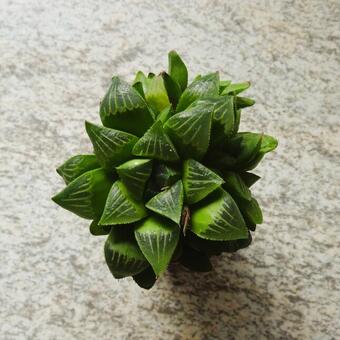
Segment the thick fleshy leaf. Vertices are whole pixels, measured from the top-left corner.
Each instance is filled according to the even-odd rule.
[[[90,225],[90,233],[95,236],[100,236],[109,234],[111,229],[111,226],[102,226],[98,224],[98,220],[94,220]]]
[[[140,273],[133,276],[133,279],[141,288],[148,289],[152,288],[155,283],[157,279],[155,274],[151,266],[149,266],[141,272]]]
[[[186,203],[191,204],[197,203],[219,187],[225,181],[214,172],[200,163],[192,159],[190,159],[184,162],[183,171],[183,183],[185,195],[185,199]]]
[[[255,100],[254,100],[250,98],[245,97],[241,97],[237,96],[236,99],[236,108],[239,109],[240,109],[252,106],[255,104]]]
[[[157,163],[155,166],[153,176],[156,183],[160,190],[163,190],[175,183],[175,182],[181,178],[181,172],[179,168],[173,165],[162,163]]]
[[[248,82],[238,83],[231,84],[226,87],[223,91],[222,94],[238,94],[248,89],[250,86],[251,85],[249,81]]]
[[[172,79],[176,82],[177,82],[182,92],[186,89],[188,81],[188,72],[186,67],[184,63],[176,51],[170,51],[168,55],[168,61],[169,65],[168,68],[168,72]]]
[[[176,81],[169,75],[165,72],[162,72],[161,75],[163,77],[165,89],[166,89],[168,97],[174,109],[176,107],[182,92],[180,87]]]
[[[165,271],[171,259],[179,240],[180,230],[176,224],[166,219],[154,216],[152,216],[138,224],[135,230],[135,236],[141,250],[151,265],[157,277],[158,276]]]
[[[127,189],[121,181],[116,181],[113,185],[108,195],[103,213],[99,222],[100,225],[109,225],[126,224],[134,222],[139,220],[143,218],[147,215],[146,209],[142,203],[137,201],[130,196]]]
[[[158,120],[154,124],[145,134],[135,145],[132,151],[132,155],[146,157],[170,162],[180,160],[175,147],[172,142],[164,130],[162,124],[162,122]]]
[[[211,143],[212,147],[220,147],[226,144],[226,143],[233,135],[235,131],[235,127],[234,98],[233,96],[222,96],[213,103],[215,104],[213,117],[211,139]]]
[[[198,251],[204,252],[208,255],[219,255],[224,252],[231,253],[238,251],[240,249],[248,247],[252,241],[252,237],[249,231],[248,234],[248,238],[235,240],[225,241],[217,241],[207,240],[199,237],[193,233],[189,231],[186,236],[186,241],[190,246]]]
[[[225,88],[231,84],[231,81],[229,80],[221,80],[219,83],[219,93],[221,94]]]
[[[237,200],[238,206],[247,224],[252,225],[260,224],[263,223],[263,217],[261,209],[256,199],[253,198],[249,201]]]
[[[149,266],[148,262],[139,248],[135,239],[132,226],[116,226],[111,228],[110,233],[105,243],[104,250],[106,262],[113,276],[117,279],[133,275],[139,274]]]
[[[160,120],[163,124],[173,115],[173,111],[170,105],[169,106],[162,110],[158,116],[157,115],[157,120]]]
[[[103,169],[97,169],[86,172],[74,180],[63,190],[52,198],[53,201],[62,207],[76,214],[81,217],[88,219],[95,219],[100,217],[102,213],[107,195],[112,185],[113,179],[109,178]]]
[[[100,105],[100,115],[103,125],[115,129],[131,133],[137,136],[142,136],[145,132],[152,124],[154,120],[152,113],[148,108],[146,102],[136,89],[124,81],[117,77],[113,77],[111,85]]]
[[[182,211],[183,201],[183,189],[182,182],[179,180],[168,189],[161,192],[149,200],[146,205],[146,208],[150,209],[158,214],[168,218],[178,224],[180,223]]]
[[[181,257],[180,259],[180,263],[185,267],[192,271],[197,272],[208,272],[212,270],[212,266],[208,256],[204,253],[193,248],[186,244],[183,248],[183,252]]]
[[[166,88],[165,89],[164,82],[162,76],[156,76],[150,79],[148,78],[145,84],[145,87],[143,87],[146,101],[154,111],[155,112],[159,113],[160,112],[165,108],[170,105],[170,103]]]
[[[219,94],[219,76],[218,72],[215,72],[199,78],[199,79],[193,81],[185,90],[182,94],[179,101],[176,111],[179,112],[184,110],[191,104],[198,99],[201,99],[217,97]]]
[[[186,110],[176,114],[169,119],[165,124],[165,128],[171,139],[174,143],[178,152],[181,154],[182,158],[193,158],[199,160],[204,156],[209,146],[212,117],[214,106],[213,104],[209,102],[201,101]]]
[[[261,144],[259,152],[264,154],[272,151],[277,148],[278,143],[277,139],[271,136],[263,134],[262,137]]]
[[[222,189],[218,189],[198,205],[198,208],[193,209],[191,217],[191,230],[197,235],[202,238],[213,240],[219,240],[223,241],[246,238],[248,237],[248,232],[245,223],[236,203],[230,195]]]
[[[63,178],[66,184],[68,184],[75,179],[81,175],[86,172],[100,167],[100,166],[95,155],[77,155],[72,157],[65,162],[56,170],[59,175]]]
[[[131,151],[138,139],[137,137],[125,132],[120,131],[105,127],[100,126],[90,123],[86,121],[85,124],[87,133],[90,138],[93,145],[94,151],[98,160],[102,167],[108,170],[112,170],[114,166],[116,166],[126,161],[131,158]]]
[[[240,175],[242,178],[245,184],[249,187],[250,187],[258,181],[261,177],[255,174],[248,172],[241,172]]]
[[[223,173],[223,177],[225,181],[224,185],[223,186],[232,196],[236,196],[243,199],[250,201],[251,199],[251,193],[248,187],[239,174],[235,172],[229,171],[227,171]]]
[[[152,170],[152,160],[148,159],[133,159],[122,164],[116,168],[118,174],[120,179],[125,186],[128,190],[131,195],[138,200],[142,199],[144,193],[145,185],[149,178],[151,174]]]

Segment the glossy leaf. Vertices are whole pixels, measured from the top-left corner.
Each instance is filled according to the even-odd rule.
[[[156,276],[151,266],[149,266],[141,272],[133,276],[133,279],[141,288],[148,289],[152,288],[156,281]]]
[[[180,259],[180,263],[185,267],[192,271],[197,272],[208,272],[212,270],[212,266],[208,256],[204,253],[196,250],[187,245],[185,245],[183,249],[183,251],[182,255]]]
[[[100,236],[109,234],[111,229],[111,226],[102,226],[98,224],[98,220],[94,220],[90,225],[90,233],[95,236]]]
[[[148,262],[139,248],[133,233],[133,228],[125,226],[114,226],[112,229],[105,243],[104,250],[106,262],[113,276],[118,279],[125,277],[139,274],[149,266]]]
[[[164,85],[167,92],[168,97],[173,107],[176,108],[178,102],[182,92],[180,87],[176,81],[169,75],[165,72],[162,72],[161,75],[164,81]]]
[[[138,224],[135,230],[135,236],[141,250],[151,265],[157,277],[158,276],[165,271],[171,259],[179,240],[180,230],[176,224],[166,219],[152,216]]]
[[[162,110],[170,105],[170,103],[166,88],[165,89],[163,78],[162,76],[156,76],[150,79],[148,78],[145,85],[144,90],[145,98],[148,104],[154,111],[158,113],[162,111]]]
[[[221,94],[225,88],[231,84],[231,81],[229,80],[221,80],[219,83],[219,93]]]
[[[145,101],[135,88],[117,77],[113,77],[111,85],[108,91],[102,101],[100,107],[100,115],[103,125],[115,129],[127,132],[139,136],[143,135],[146,130],[151,126],[154,120],[152,113],[149,110]]]
[[[126,161],[131,158],[131,151],[138,139],[137,137],[125,132],[120,131],[105,127],[99,126],[85,121],[86,130],[91,141],[93,145],[94,151],[98,160],[102,167],[108,170],[112,170],[115,166],[120,164]]]
[[[116,170],[118,174],[120,179],[125,186],[133,197],[138,200],[142,199],[145,187],[146,184],[151,174],[152,170],[152,160],[148,159],[135,159],[126,162],[117,167]]]
[[[199,237],[212,240],[219,240],[223,241],[246,238],[248,237],[248,232],[245,223],[236,203],[230,195],[222,189],[218,189],[208,197],[197,207],[193,211],[191,217],[191,230]]]
[[[258,181],[261,177],[255,174],[248,172],[241,172],[240,175],[245,184],[249,187],[250,187]]]
[[[198,79],[193,81],[185,90],[182,94],[179,101],[176,111],[179,112],[187,109],[190,104],[199,99],[212,98],[219,96],[219,76],[218,72],[214,72],[216,73],[211,73]]]
[[[126,224],[134,222],[139,220],[145,217],[147,213],[144,207],[143,203],[137,201],[130,196],[127,189],[121,181],[116,181],[113,185],[108,195],[103,213],[101,218],[99,222],[100,225],[109,225]]]
[[[180,160],[175,147],[172,142],[164,130],[161,121],[156,121],[154,124],[145,134],[135,145],[131,153],[136,156],[146,157],[171,162]]]
[[[272,151],[277,148],[278,142],[274,137],[267,135],[263,134],[262,137],[261,144],[259,152],[264,154]]]
[[[173,111],[170,105],[169,106],[162,110],[158,116],[157,115],[157,120],[160,120],[162,123],[163,124],[173,115]]]
[[[153,197],[147,202],[146,207],[147,208],[156,213],[170,219],[174,222],[178,224],[180,223],[182,211],[183,201],[183,189],[182,182],[179,180],[168,189],[160,192],[160,193]]]
[[[86,172],[100,167],[100,166],[95,155],[77,155],[72,157],[65,162],[56,170],[59,175],[63,178],[66,184],[68,184],[75,179],[81,175]]]
[[[183,183],[185,194],[186,199],[186,203],[191,204],[197,203],[219,187],[225,181],[214,172],[200,163],[192,159],[190,159],[184,162],[183,171]]]
[[[235,172],[230,171],[226,171],[223,175],[224,181],[225,179],[224,187],[232,196],[236,196],[243,199],[247,200],[251,200],[251,193],[248,187],[239,174]]]
[[[203,101],[186,110],[176,114],[169,119],[165,124],[166,131],[175,145],[182,158],[193,158],[199,160],[203,157],[207,150],[209,145],[212,116],[214,107],[211,103]]]
[[[241,97],[237,96],[236,99],[236,108],[239,109],[240,109],[252,106],[255,104],[255,100],[251,99],[252,98]]]
[[[251,85],[250,82],[245,82],[241,83],[236,83],[228,85],[222,92],[222,94],[238,94],[248,89],[250,86]]]
[[[260,224],[263,223],[263,217],[261,209],[256,199],[254,198],[253,198],[249,201],[244,201],[238,200],[238,206],[247,224],[252,225]]]
[[[72,212],[81,217],[88,219],[95,219],[101,216],[105,203],[108,192],[109,192],[113,182],[107,175],[103,169],[97,169],[86,172],[74,180],[63,190],[52,198],[53,201],[62,207]]]
[[[171,77],[179,86],[182,92],[186,89],[188,81],[188,72],[186,67],[184,63],[176,51],[170,51],[168,55],[168,61],[169,65],[168,69],[168,73]]]

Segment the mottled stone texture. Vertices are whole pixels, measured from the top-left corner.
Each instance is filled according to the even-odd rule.
[[[269,1],[195,1],[105,1],[99,0],[75,1],[1,0],[0,5],[0,249],[0,339],[18,339],[156,339],[339,339],[340,300],[339,179],[340,35],[339,30],[340,4],[338,0]],[[73,154],[92,150],[84,129],[84,119],[99,122],[98,105],[114,73],[130,81],[137,69],[159,71],[166,66],[169,49],[178,50],[190,67],[190,75],[218,70],[224,78],[253,81],[251,93],[257,101],[256,107],[244,111],[242,130],[264,131],[279,138],[280,146],[256,170],[263,180],[254,186],[255,193],[264,207],[265,223],[257,229],[251,248],[213,260],[216,270],[207,274],[192,274],[178,267],[161,278],[152,291],[142,291],[129,279],[114,281],[107,269],[103,254],[103,238],[90,236],[88,229],[89,223],[57,207],[49,197],[63,186],[55,171],[56,166]]]

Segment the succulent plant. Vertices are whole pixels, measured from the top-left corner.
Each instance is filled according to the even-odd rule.
[[[103,126],[85,121],[86,131],[93,145],[94,154],[77,155],[69,159],[56,170],[68,186],[52,198],[57,204],[83,218],[92,220],[89,231],[94,235],[108,235],[104,248],[106,262],[113,276],[118,279],[130,276],[143,288],[151,288],[159,276],[166,271],[170,262],[177,262],[194,271],[208,271],[212,269],[210,257],[226,252],[234,252],[249,245],[252,239],[251,234],[262,221],[262,213],[258,203],[249,189],[260,177],[248,171],[255,168],[265,154],[276,148],[278,142],[272,137],[261,133],[239,132],[241,109],[254,105],[254,100],[238,95],[250,86],[250,82],[236,83],[226,80],[220,80],[218,72],[196,76],[188,86],[188,74],[186,66],[175,50],[168,54],[169,64],[168,72],[158,74],[138,72],[132,85],[117,77],[113,77],[111,84],[100,105],[100,116]]]

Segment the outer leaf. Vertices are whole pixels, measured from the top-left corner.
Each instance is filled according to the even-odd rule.
[[[95,236],[97,236],[106,235],[110,233],[111,227],[112,226],[102,226],[98,224],[98,220],[94,220],[90,225],[90,233]]]
[[[104,250],[106,262],[113,276],[117,279],[138,274],[148,267],[148,263],[138,246],[133,233],[133,229],[125,226],[117,226],[112,228],[110,233],[105,243]]]
[[[255,174],[248,172],[241,172],[240,175],[242,178],[242,179],[247,186],[250,187],[258,181],[261,177]]]
[[[53,201],[62,207],[72,212],[81,217],[88,219],[95,219],[101,216],[105,203],[106,198],[113,182],[107,175],[103,169],[96,169],[87,172],[78,177],[74,180],[63,190],[52,198]]]
[[[214,106],[208,102],[201,101],[192,107],[171,117],[165,124],[165,128],[171,139],[174,142],[177,149],[183,158],[193,158],[199,160],[203,157],[207,150],[209,145],[212,116]]]
[[[231,84],[231,81],[229,80],[221,80],[219,83],[219,93],[221,94],[225,88]]]
[[[264,134],[261,141],[261,144],[259,152],[264,154],[272,151],[277,148],[278,142],[274,137],[267,135]]]
[[[180,87],[176,81],[169,75],[165,72],[162,72],[161,75],[162,76],[164,81],[164,85],[166,89],[168,97],[174,108],[176,108],[178,102],[182,92]]]
[[[180,87],[181,91],[183,91],[186,89],[188,81],[188,72],[186,67],[184,63],[178,54],[174,51],[170,51],[168,55],[168,59],[169,65],[168,72],[171,77],[172,78],[177,82]]]
[[[97,160],[95,155],[77,155],[72,157],[65,162],[56,170],[59,175],[62,176],[66,184],[70,183],[72,181],[87,171],[95,169],[101,167]]]
[[[145,101],[135,88],[131,86],[126,82],[121,80],[117,77],[113,77],[111,85],[100,105],[100,116],[102,121],[105,126],[131,133],[140,137],[151,126],[154,120],[152,113],[149,110]]]
[[[185,267],[192,271],[199,272],[208,272],[212,270],[212,266],[208,256],[204,253],[196,250],[189,246],[190,245],[185,245],[183,249],[183,251],[182,255],[180,259],[180,263]]]
[[[225,191],[221,189],[217,189],[213,194],[200,204],[200,206],[193,210],[191,217],[191,230],[199,237],[212,240],[223,240],[221,241],[240,239],[248,237],[248,231],[241,214],[233,198]]]
[[[165,271],[169,263],[177,245],[179,238],[180,230],[177,225],[168,220],[153,216],[148,218],[139,224],[135,230],[135,236],[141,250],[151,265],[157,277],[158,276]]]
[[[252,106],[255,104],[255,100],[254,100],[250,98],[242,97],[238,97],[237,95],[236,100],[236,108],[239,109],[240,109]]]
[[[182,182],[179,180],[167,190],[161,192],[152,198],[147,202],[146,207],[147,208],[161,215],[170,219],[179,225],[181,218],[183,202],[183,189]]]
[[[90,123],[86,121],[85,124],[87,132],[90,138],[94,148],[95,153],[99,162],[103,168],[110,170],[115,166],[120,164],[126,161],[131,158],[131,151],[138,139],[137,137],[125,132],[120,131],[100,126]]]
[[[224,89],[222,93],[223,94],[238,94],[248,89],[250,86],[251,85],[249,81],[247,82],[231,84]]]
[[[238,173],[229,171],[226,171],[223,175],[225,181],[224,186],[227,191],[234,196],[250,201],[251,199],[251,193],[249,189],[245,183],[242,178]]]
[[[134,200],[128,193],[126,188],[121,181],[116,181],[112,186],[107,198],[103,214],[99,222],[100,225],[110,225],[125,224],[134,222],[144,218],[147,214],[143,204],[139,202]]]
[[[132,151],[133,155],[151,158],[166,161],[178,161],[179,157],[175,148],[172,142],[164,130],[161,121],[156,121],[154,124],[145,134],[135,145]]]
[[[151,175],[152,169],[152,160],[148,159],[135,159],[124,163],[116,168],[118,174],[122,182],[128,190],[131,195],[138,200],[142,199],[146,183]]]
[[[133,279],[141,288],[148,289],[152,288],[156,281],[156,277],[154,272],[151,266],[148,267],[140,273],[133,276]]]
[[[254,225],[263,223],[263,217],[261,209],[256,199],[254,198],[253,198],[249,201],[239,201],[238,199],[238,206],[247,224],[252,225]]]
[[[202,99],[216,97],[219,95],[219,76],[218,72],[215,72],[199,78],[199,79],[193,81],[185,90],[181,96],[177,108],[177,112],[183,111],[192,103],[198,99]]]
[[[185,194],[187,204],[193,204],[200,201],[204,198],[209,194],[218,188],[224,181],[222,178],[208,168],[193,159],[190,159],[184,162],[183,171],[183,183]]]

